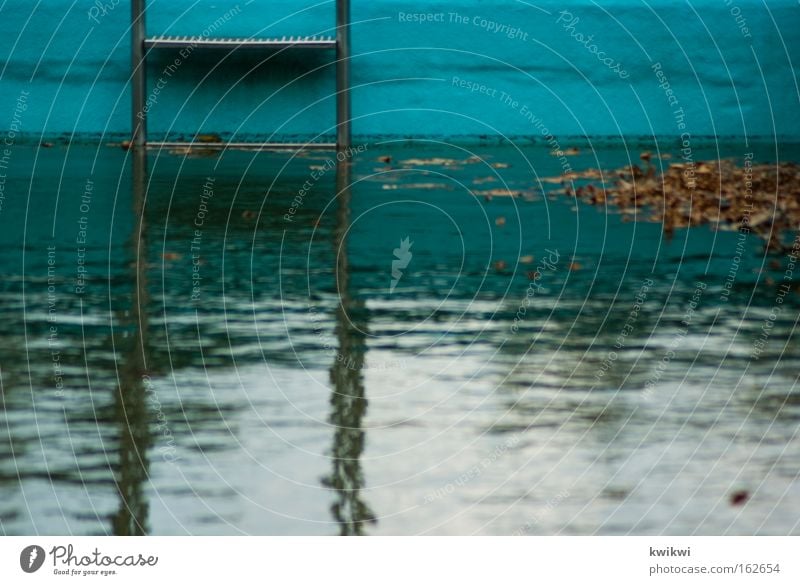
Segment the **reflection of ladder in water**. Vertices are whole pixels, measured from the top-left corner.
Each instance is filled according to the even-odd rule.
[[[349,59],[350,55],[349,30],[349,0],[336,0],[336,37],[246,38],[210,38],[205,36],[187,37],[165,36],[147,37],[145,25],[145,0],[132,0],[132,84],[133,88],[132,111],[132,146],[173,147],[192,146],[228,148],[242,147],[272,149],[301,149],[306,148],[341,149],[350,145]],[[336,50],[336,114],[337,130],[336,143],[244,143],[148,142],[146,120],[146,60],[149,50],[167,48],[181,48],[190,46],[199,49],[255,50],[278,51],[286,49],[323,50]]]

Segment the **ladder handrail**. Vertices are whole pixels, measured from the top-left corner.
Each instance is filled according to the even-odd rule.
[[[350,0],[336,0],[336,25],[337,29],[336,58],[337,124],[337,145],[339,149],[349,147],[351,143],[350,120],[351,116],[350,91]]]
[[[132,74],[132,135],[131,144],[136,147],[145,147],[147,134],[145,109],[146,77],[144,38],[146,34],[145,29],[145,0],[131,0],[131,14],[132,22],[131,26],[132,48],[131,52]]]

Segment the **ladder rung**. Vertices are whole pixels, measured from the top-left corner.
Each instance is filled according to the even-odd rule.
[[[315,36],[271,38],[212,38],[200,36],[191,37],[169,36],[158,36],[143,39],[145,48],[181,48],[190,47],[218,49],[232,48],[253,49],[274,49],[289,48],[332,49],[336,48],[336,40],[332,37],[319,37]]]
[[[338,146],[334,143],[316,143],[318,142],[304,143],[300,142],[296,143],[264,142],[265,143],[249,142],[212,142],[148,141],[146,146],[151,149],[178,149],[182,148],[193,149],[191,148],[220,150],[225,149],[250,150],[336,150]]]

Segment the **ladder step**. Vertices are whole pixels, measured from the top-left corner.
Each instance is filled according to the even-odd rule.
[[[273,49],[294,48],[317,49],[336,49],[336,40],[331,36],[314,36],[270,38],[212,38],[201,36],[188,37],[184,36],[158,36],[143,39],[145,48],[184,48],[188,47],[208,49]]]
[[[149,149],[201,149],[224,150],[222,149],[279,151],[292,150],[336,150],[338,146],[334,143],[316,143],[318,142],[304,143],[300,142],[296,143],[264,142],[265,143],[249,142],[198,142],[164,141],[161,142],[149,141],[146,144]]]

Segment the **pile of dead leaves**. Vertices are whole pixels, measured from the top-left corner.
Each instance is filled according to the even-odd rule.
[[[663,173],[657,173],[647,152],[641,156],[645,163],[642,168],[632,165],[603,175],[604,183],[587,182],[575,188],[575,195],[587,203],[598,205],[617,205],[625,220],[644,219],[663,222],[666,233],[670,234],[677,228],[706,225],[716,229],[749,231],[761,237],[772,251],[786,250],[785,239],[790,233],[800,231],[800,167],[792,163],[768,164],[752,164],[745,162],[741,167],[729,159],[671,164]]]

